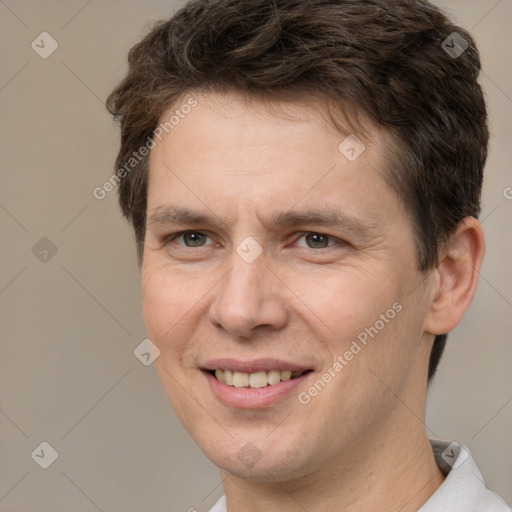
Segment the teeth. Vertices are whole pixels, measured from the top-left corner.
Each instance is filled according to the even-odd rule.
[[[281,372],[276,370],[271,370],[273,371],[268,372],[268,384],[271,385],[277,384],[280,382],[281,378]]]
[[[299,371],[294,371],[286,370],[282,371],[276,370],[272,370],[268,372],[262,371],[254,373],[235,372],[228,370],[215,369],[215,377],[221,382],[238,388],[242,387],[259,388],[277,384],[282,381],[287,381],[303,374],[305,372]]]
[[[221,370],[217,369],[216,371],[215,369],[215,377],[221,382],[225,383],[224,372]]]
[[[228,370],[225,370],[224,373],[224,380],[227,385],[231,386],[235,385],[233,383],[233,372]],[[221,372],[222,372],[222,370],[218,370]]]
[[[268,377],[266,372],[256,372],[258,373],[253,373],[249,375],[248,383],[249,387],[254,388],[259,388],[267,386],[268,382]]]
[[[291,376],[292,372],[290,371],[281,371],[281,379],[282,381],[286,381],[291,379]]]
[[[233,383],[234,387],[245,387],[249,386],[249,382],[250,378],[248,373],[244,373],[234,372],[233,379]]]

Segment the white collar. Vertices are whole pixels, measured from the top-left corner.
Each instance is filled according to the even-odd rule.
[[[430,440],[436,462],[446,477],[443,483],[425,504],[417,512],[511,512],[509,508],[500,497],[486,488],[484,480],[473,459],[467,447],[456,442],[450,442],[435,440]]]

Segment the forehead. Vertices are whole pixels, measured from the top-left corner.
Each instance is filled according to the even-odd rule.
[[[270,173],[274,170],[273,161],[282,170],[286,163],[302,162],[303,166],[310,161],[316,164],[326,162],[331,166],[337,163],[341,155],[356,158],[368,143],[386,159],[387,153],[384,149],[391,141],[386,132],[371,122],[362,114],[354,115],[354,109],[342,111],[341,107],[334,108],[333,102],[315,96],[277,99],[248,96],[238,92],[212,93],[191,91],[161,115],[159,125],[160,135],[151,154],[166,152],[176,166],[184,156],[188,163],[208,163],[210,170],[218,172],[236,171],[237,176],[251,168],[247,165],[254,162],[257,171]],[[339,146],[348,136],[351,142],[343,150],[357,149],[356,154],[339,151]],[[219,158],[229,152],[230,160]],[[195,106],[191,109],[188,104],[194,101]]]
[[[308,209],[323,207],[328,204],[340,210],[345,217],[358,212],[360,217],[376,220],[394,208],[399,208],[397,197],[384,180],[388,164],[388,138],[384,132],[373,127],[369,130],[367,125],[365,135],[342,132],[330,122],[328,110],[317,103],[291,102],[278,103],[250,100],[238,94],[210,94],[196,95],[197,105],[186,115],[182,115],[172,129],[164,133],[150,153],[148,203],[148,217],[173,202],[177,206],[203,210],[221,211],[236,207],[237,212],[254,207],[256,211],[278,214],[298,206]],[[161,123],[181,106],[175,105],[161,117]]]

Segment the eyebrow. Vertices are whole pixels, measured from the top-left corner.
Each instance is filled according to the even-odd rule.
[[[276,228],[306,225],[312,225],[327,228],[342,228],[346,231],[361,236],[374,236],[382,230],[373,219],[350,216],[341,211],[326,207],[296,211],[289,211],[272,214],[263,219],[258,216],[264,225]],[[148,219],[148,228],[156,230],[169,226],[204,225],[212,226],[219,223],[230,225],[229,221],[221,219],[213,214],[192,210],[188,208],[174,205],[165,205],[157,208]]]

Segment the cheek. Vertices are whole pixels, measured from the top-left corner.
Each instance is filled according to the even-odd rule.
[[[190,275],[183,275],[167,266],[155,265],[144,270],[141,277],[142,301],[142,316],[148,337],[153,341],[162,352],[156,363],[175,369],[179,367],[185,370],[194,366],[194,354],[198,349],[194,334],[198,327],[201,318],[207,314],[206,306],[209,296],[204,294],[211,286],[202,285],[200,280],[191,279]]]
[[[187,289],[186,285],[174,279],[170,279],[169,273],[164,272],[160,269],[147,269],[143,271],[141,279],[142,301],[142,315],[143,321],[149,336],[157,345],[164,344],[165,341],[172,339],[176,326],[190,308],[186,291]]]
[[[372,268],[345,269],[327,279],[318,279],[315,286],[303,286],[299,291],[308,307],[322,322],[322,332],[320,338],[330,340],[327,347],[333,362],[340,359],[344,369],[339,371],[334,388],[339,386],[355,396],[360,393],[373,395],[370,401],[375,406],[376,395],[382,386],[373,372],[391,383],[396,379],[400,380],[411,369],[422,333],[421,329],[424,307],[414,295],[410,295],[410,286],[405,286],[398,270],[389,266],[384,269]],[[305,312],[311,319],[313,314]],[[352,384],[356,384],[355,388],[351,389]]]
[[[328,330],[332,339],[336,340],[341,338],[346,341],[355,337],[365,329],[374,325],[377,321],[381,322],[380,316],[390,310],[389,317],[394,316],[393,304],[399,300],[400,295],[399,288],[390,276],[390,272],[385,272],[375,268],[369,269],[359,268],[342,268],[337,271],[319,275],[315,279],[297,280],[294,284],[294,290],[307,306],[310,313],[304,312],[308,316],[315,315]]]
[[[165,306],[167,303],[167,296],[168,292],[165,286],[160,285],[156,277],[155,273],[144,269],[142,275],[141,281],[142,303],[142,318],[148,334],[154,342],[153,338],[159,338],[158,334],[163,331],[165,318]]]
[[[165,312],[162,307],[163,302],[153,295],[144,295],[142,303],[142,318],[148,335],[151,340],[159,346],[161,343],[161,338],[165,332],[172,325],[166,317]]]

